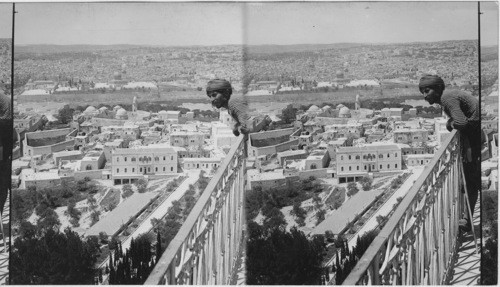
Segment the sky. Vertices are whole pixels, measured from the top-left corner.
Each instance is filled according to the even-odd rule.
[[[16,44],[125,44],[183,46],[187,45],[262,44],[300,44],[355,43],[392,43],[427,42],[449,40],[477,40],[477,2],[343,2],[323,3],[319,2],[243,3],[76,3],[16,3]],[[482,2],[481,36],[483,45],[493,45],[498,43],[498,2]],[[10,37],[12,4],[0,4],[0,22],[6,20],[7,24],[0,23],[0,38]]]

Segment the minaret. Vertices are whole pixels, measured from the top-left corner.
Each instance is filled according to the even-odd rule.
[[[355,106],[355,110],[359,110],[360,107],[359,94],[356,95]]]
[[[137,96],[134,96],[132,106],[132,111],[134,114],[137,110]]]

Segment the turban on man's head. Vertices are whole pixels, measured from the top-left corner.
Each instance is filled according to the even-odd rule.
[[[213,79],[208,82],[206,89],[207,94],[214,91],[227,92],[228,92],[230,96],[232,92],[232,87],[229,81],[228,81],[224,79]]]
[[[444,82],[442,78],[436,75],[424,75],[420,80],[419,84],[419,88],[420,92],[423,92],[425,88],[430,88],[437,89],[444,92],[445,86]]]

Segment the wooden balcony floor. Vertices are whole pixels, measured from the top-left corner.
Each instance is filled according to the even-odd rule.
[[[474,237],[472,233],[465,236],[461,236],[461,245],[459,246],[457,259],[453,266],[453,270],[454,274],[450,281],[449,285],[479,285],[480,275],[480,268],[481,254],[476,252],[476,249],[474,241]],[[474,210],[473,218],[474,228],[476,235],[478,248],[480,248],[480,206],[479,199]]]

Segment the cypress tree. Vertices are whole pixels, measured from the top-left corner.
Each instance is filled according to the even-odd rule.
[[[161,236],[159,232],[160,231],[157,231],[157,235],[156,250],[156,261],[158,262],[161,256],[162,252],[161,240]]]
[[[109,259],[109,265],[110,269],[111,269],[115,268],[113,266],[112,254],[110,250]]]

